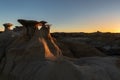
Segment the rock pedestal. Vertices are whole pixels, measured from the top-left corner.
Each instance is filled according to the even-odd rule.
[[[47,60],[45,59],[51,60],[55,60],[56,58],[57,57],[61,55],[61,51],[54,41],[49,32],[50,28],[45,26],[45,24],[37,22],[38,21],[26,20],[20,20],[22,19],[18,20],[18,22],[20,22],[26,30],[26,34],[24,34],[16,39],[11,45],[10,44],[6,50],[6,58],[7,56],[6,64],[3,71],[6,74],[10,74],[11,70],[14,70],[13,66],[14,67],[15,67],[19,65],[19,63],[28,62],[32,62],[42,60]],[[39,31],[38,28],[38,24],[42,25],[41,29]],[[21,65],[19,66],[23,66],[25,65]]]
[[[14,25],[10,23],[7,23],[3,24],[3,25],[5,29],[4,31],[10,31],[12,26]]]
[[[30,20],[18,19],[19,24],[20,22],[25,28],[26,26],[27,32],[26,34],[29,39],[31,39],[31,38],[34,34],[37,29],[38,31],[38,27],[40,24],[38,21]]]

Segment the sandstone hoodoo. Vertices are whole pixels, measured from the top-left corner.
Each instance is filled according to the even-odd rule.
[[[7,47],[6,52],[6,56],[7,58],[5,66],[3,71],[5,74],[9,74],[11,70],[15,63],[16,64],[20,64],[17,62],[33,61],[35,61],[43,59],[48,59],[53,60],[57,58],[54,56],[58,56],[61,53],[59,48],[54,41],[51,36],[49,32],[50,29],[42,24],[42,26],[40,30],[38,30],[37,26],[38,26],[36,22],[36,21],[27,20],[23,20],[19,19],[21,20],[17,20],[22,23],[23,27],[25,27],[26,31],[27,32],[23,34],[23,36],[18,37],[12,44]]]
[[[27,30],[27,34],[29,38],[31,38],[36,30],[38,30],[38,26],[41,25],[40,22],[32,20],[31,20],[17,19],[19,20],[17,21],[24,26],[22,27],[26,27]]]
[[[6,23],[4,24],[3,25],[5,29],[5,31],[8,31],[12,29],[10,28],[14,25],[10,23]]]
[[[94,57],[90,55],[91,56],[84,57],[84,51],[83,50],[79,50],[79,47],[76,47],[75,46],[76,44],[74,43],[71,44],[67,42],[57,41],[51,36],[50,31],[50,25],[46,24],[48,22],[44,21],[40,21],[19,19],[18,22],[22,24],[22,33],[13,40],[10,44],[6,46],[4,52],[4,56],[1,56],[0,59],[0,66],[1,74],[7,76],[8,80],[120,80],[120,68],[118,65],[119,57],[109,57],[98,56],[102,54],[103,53],[98,53],[99,55]],[[64,54],[71,55],[74,54],[75,51],[75,55],[74,58],[69,58],[69,56],[65,57],[64,58]],[[79,52],[83,53],[82,55],[83,56],[82,58],[78,57],[76,59],[76,55],[77,56],[82,56],[78,54],[80,53]],[[86,52],[85,53],[88,53],[85,55],[89,55],[88,52],[92,53],[93,50],[90,50]],[[73,50],[72,47],[73,44],[73,48],[77,48],[77,51]],[[41,27],[39,31],[38,26],[42,26]],[[93,53],[97,55],[97,51]],[[2,51],[0,49],[0,56]],[[88,47],[83,48],[86,49],[90,47]],[[74,52],[70,52],[72,49],[73,51]],[[66,51],[63,50],[68,50],[68,52]],[[79,46],[81,45],[83,44],[79,44]],[[60,45],[63,44],[65,45]],[[82,46],[80,47],[81,48],[82,48]],[[65,47],[66,49],[63,48]],[[59,47],[58,45],[59,43]]]

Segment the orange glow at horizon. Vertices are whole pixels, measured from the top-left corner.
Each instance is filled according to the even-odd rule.
[[[106,17],[108,18],[102,18],[100,19],[96,18],[99,20],[94,19],[94,18],[91,20],[83,21],[82,23],[78,18],[78,20],[71,22],[73,23],[68,23],[55,26],[54,25],[52,29],[51,27],[51,31],[54,32],[97,32],[95,31],[107,32],[120,33],[120,19],[118,18],[112,18]]]
[[[51,32],[89,32],[87,33],[99,31],[103,32],[107,32],[120,33],[120,25],[116,25],[112,26],[113,25],[109,26],[111,25],[101,26],[90,26],[92,25],[88,26],[85,25],[78,27],[70,27],[72,28],[66,27],[67,28],[63,27],[65,28],[59,28],[51,29]]]

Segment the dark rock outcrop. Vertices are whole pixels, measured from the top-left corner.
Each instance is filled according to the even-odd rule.
[[[6,53],[7,47],[11,44],[13,43],[11,42],[15,42],[14,41],[17,37],[19,35],[15,35],[17,34],[10,29],[12,26],[12,24],[10,23],[7,23],[3,24],[5,28],[5,31],[4,32],[0,34],[0,73],[3,68],[4,62],[5,64],[6,57]],[[3,64],[2,65],[2,63],[3,63]]]
[[[63,55],[66,56],[74,58],[87,57],[91,57],[100,56],[103,57],[101,56],[106,56],[106,55],[98,50],[94,47],[89,45],[90,44],[83,43],[76,41],[71,40],[69,39],[70,40],[63,39],[61,40],[59,40],[58,43],[59,46],[62,51]]]

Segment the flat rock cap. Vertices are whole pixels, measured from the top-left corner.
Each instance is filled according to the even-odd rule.
[[[40,21],[40,23],[45,24],[48,22],[46,21]]]
[[[40,23],[40,22],[33,20],[28,20],[22,19],[18,19],[18,22],[24,26],[33,26]]]
[[[3,25],[3,26],[8,27],[10,27],[14,25],[10,23],[6,23],[4,24]]]

